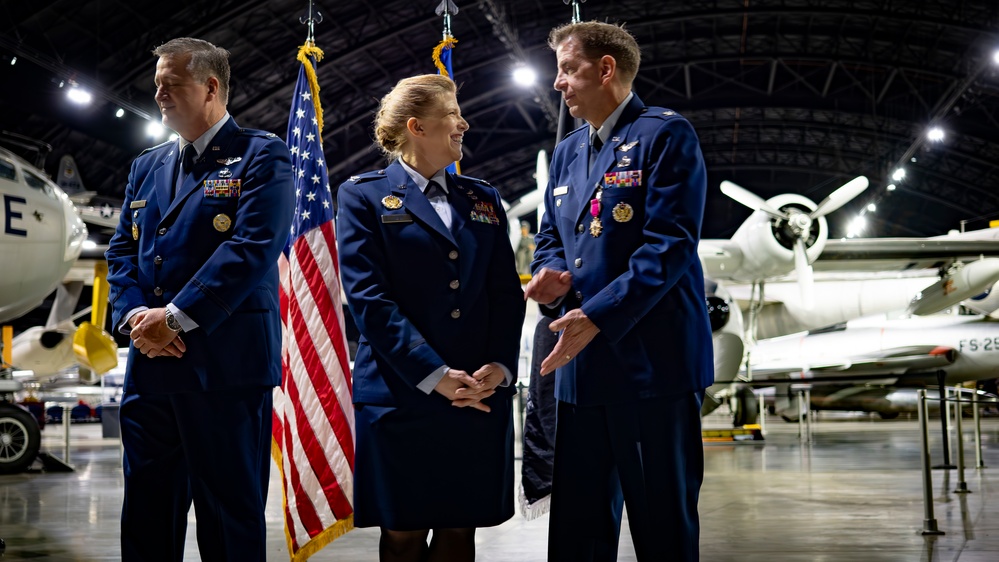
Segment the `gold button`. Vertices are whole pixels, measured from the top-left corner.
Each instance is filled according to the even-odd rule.
[[[153,261],[155,265],[159,265],[162,264],[163,260],[161,256],[156,256]]]
[[[461,313],[459,309],[453,309],[450,314],[453,319],[457,319],[460,317]]]
[[[575,267],[580,268],[582,265],[582,259],[580,258],[576,258],[574,263],[575,265]]]
[[[449,259],[454,260],[458,259],[458,252],[455,250],[451,250],[448,255]]]
[[[452,289],[456,289],[460,286],[459,280],[453,280],[449,283],[449,287]]]
[[[579,224],[577,231],[580,233],[584,232],[585,227],[584,226],[583,224]]]
[[[167,230],[166,228],[161,228],[158,230],[158,234],[161,235],[161,236],[166,234]]]
[[[153,291],[154,295],[157,296],[162,296],[163,292],[162,288],[158,287],[155,287]]]

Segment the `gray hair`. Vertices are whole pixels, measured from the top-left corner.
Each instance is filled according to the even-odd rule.
[[[228,60],[229,53],[226,49],[218,47],[204,40],[186,37],[173,39],[157,47],[151,53],[158,57],[184,55],[191,54],[191,59],[187,67],[187,69],[195,80],[204,83],[211,77],[218,79],[220,86],[220,98],[223,105],[228,104],[230,71]]]

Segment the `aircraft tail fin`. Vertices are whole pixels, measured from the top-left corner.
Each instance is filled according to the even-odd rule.
[[[85,192],[86,190],[79,173],[79,169],[72,155],[66,154],[60,160],[59,166],[55,181],[58,186],[69,195],[73,195]]]

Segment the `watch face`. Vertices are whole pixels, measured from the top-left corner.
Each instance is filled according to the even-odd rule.
[[[166,323],[168,327],[172,330],[176,331],[180,331],[181,329],[179,322],[172,313],[168,312],[166,315]]]

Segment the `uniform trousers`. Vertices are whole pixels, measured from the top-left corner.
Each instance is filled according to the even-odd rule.
[[[703,449],[700,426],[700,409],[704,392],[691,392],[685,394],[644,399],[614,405],[580,406],[562,401],[558,402],[549,545],[549,562],[616,562],[623,505],[627,506],[629,524],[638,561],[698,561],[699,525],[697,507],[699,489],[703,479]]]
[[[250,387],[237,390],[159,394],[125,393],[119,412],[124,455],[125,498],[122,511],[121,540],[123,561],[183,560],[189,508],[194,501],[199,551],[203,560],[222,561],[264,561],[266,557],[266,527],[264,512],[269,481],[273,390],[269,387]]]

